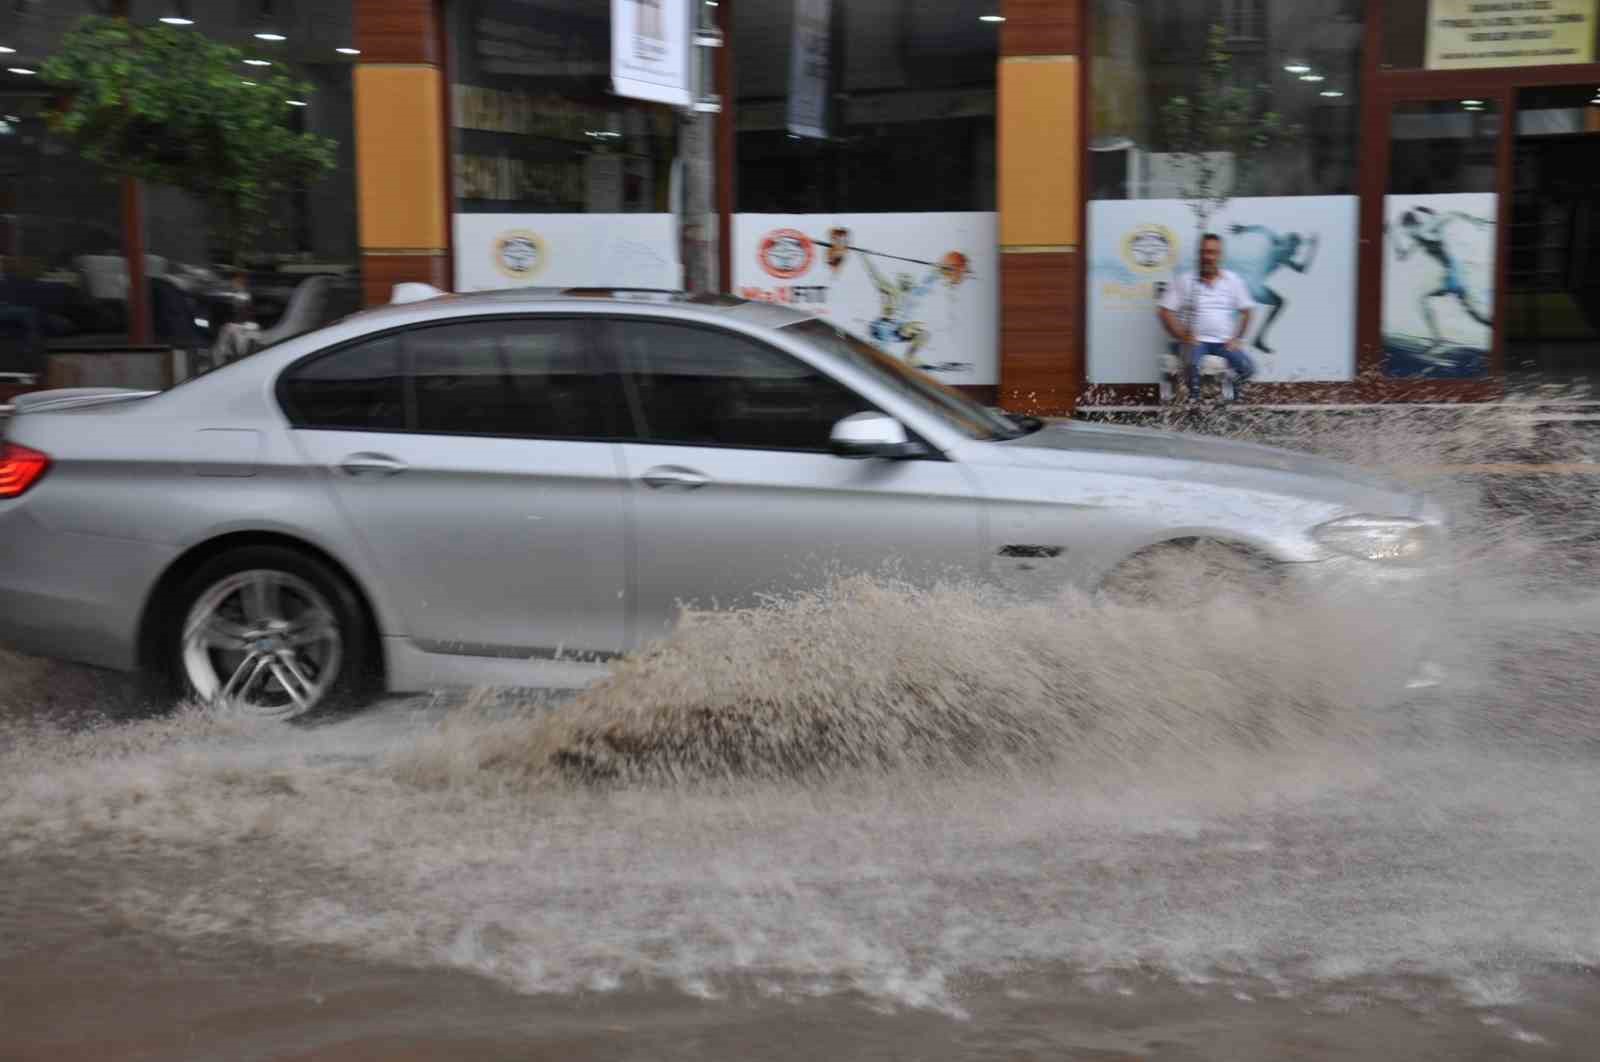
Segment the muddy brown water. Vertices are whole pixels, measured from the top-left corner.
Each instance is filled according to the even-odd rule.
[[[194,709],[142,718],[115,677],[0,655],[0,1059],[1060,1058],[1077,1059],[1588,1059],[1600,1052],[1600,816],[1600,597],[1592,585],[1592,482],[1579,476],[1496,479],[1437,471],[1500,446],[1583,460],[1584,437],[1532,435],[1522,420],[1486,417],[1474,424],[1393,423],[1377,433],[1304,432],[1296,443],[1427,480],[1456,510],[1462,552],[1449,605],[1408,612],[1367,600],[1218,601],[1203,619],[1076,598],[1020,604],[967,588],[920,590],[868,578],[752,615],[711,615],[584,698],[558,701],[518,695],[395,699],[327,725],[291,727]],[[1446,681],[1394,700],[1370,683],[1401,624],[1432,632]],[[574,773],[563,753],[599,735],[624,769]]]

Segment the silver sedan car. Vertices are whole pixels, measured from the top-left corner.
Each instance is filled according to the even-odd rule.
[[[1152,553],[1211,541],[1290,580],[1346,581],[1411,593],[1444,547],[1442,514],[1418,493],[1342,465],[1278,449],[1137,429],[1046,423],[989,410],[822,321],[774,305],[663,293],[586,290],[442,296],[367,311],[159,393],[108,389],[44,391],[19,398],[0,453],[0,643],[30,653],[160,676],[174,695],[228,701],[265,713],[295,715],[375,689],[418,690],[467,685],[578,687],[605,673],[609,661],[664,634],[687,603],[730,607],[892,563],[898,578],[980,577],[1024,593],[1098,587]]]

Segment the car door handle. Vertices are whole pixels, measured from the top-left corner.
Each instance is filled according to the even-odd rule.
[[[640,478],[648,486],[654,489],[661,489],[665,488],[687,490],[697,489],[709,483],[708,477],[691,469],[671,465],[654,467],[646,471]]]
[[[348,455],[340,462],[339,467],[346,475],[359,476],[388,477],[405,471],[408,467],[404,462],[384,454],[365,452]]]

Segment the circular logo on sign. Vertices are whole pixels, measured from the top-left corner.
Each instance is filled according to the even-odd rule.
[[[779,279],[791,279],[805,273],[811,266],[815,257],[814,243],[805,234],[797,230],[785,228],[768,233],[761,241],[758,256],[762,268],[770,275]]]
[[[545,266],[546,254],[544,242],[536,233],[525,230],[513,230],[501,234],[496,240],[494,246],[494,259],[496,267],[505,275],[515,280],[526,280],[536,275]]]
[[[1170,268],[1176,263],[1178,249],[1177,238],[1171,230],[1158,224],[1144,224],[1134,229],[1125,239],[1123,248],[1125,260],[1137,270],[1144,272],[1154,272]]]

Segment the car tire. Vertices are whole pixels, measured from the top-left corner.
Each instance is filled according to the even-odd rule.
[[[242,714],[290,720],[354,706],[368,690],[374,659],[372,625],[350,581],[320,559],[287,546],[261,545],[230,550],[206,561],[180,583],[168,602],[158,646],[160,666],[178,697],[209,704],[225,704]]]
[[[1099,596],[1118,604],[1190,608],[1200,607],[1226,593],[1253,599],[1267,599],[1283,589],[1283,572],[1276,562],[1252,549],[1213,539],[1195,538],[1162,543],[1137,552],[1118,565],[1100,584]]]

